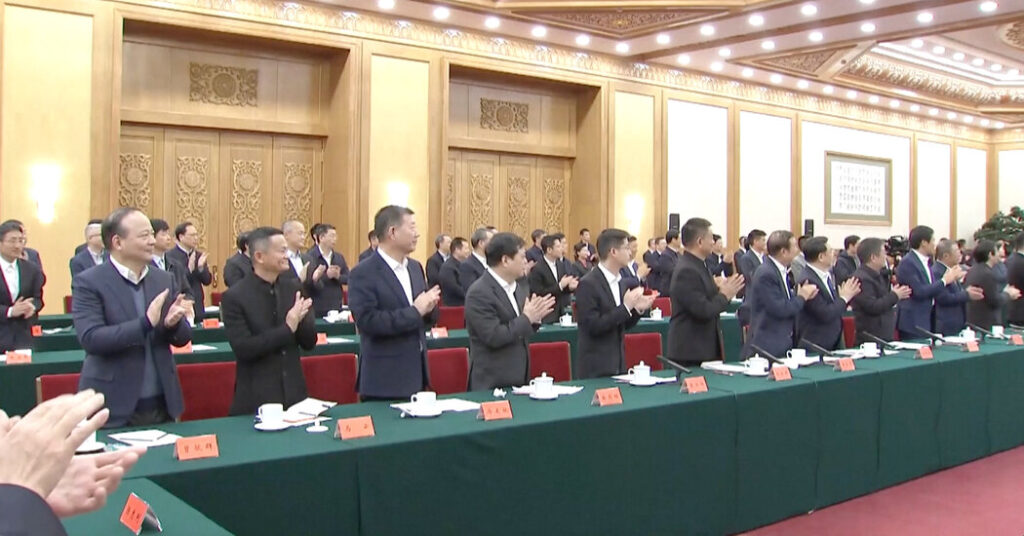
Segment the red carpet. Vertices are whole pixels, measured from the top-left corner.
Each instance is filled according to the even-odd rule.
[[[1024,446],[961,466],[953,468],[817,511],[811,514],[796,517],[746,533],[752,536],[830,536],[857,535],[942,536],[946,535],[967,536],[1024,536]]]

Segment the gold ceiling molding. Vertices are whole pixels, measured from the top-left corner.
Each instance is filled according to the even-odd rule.
[[[813,75],[818,72],[821,68],[829,64],[831,60],[839,54],[853,48],[852,46],[846,46],[801,53],[784,55],[758,60],[755,63],[770,67],[782,69],[795,72],[802,74]]]
[[[973,106],[1024,106],[1024,91],[1003,89],[959,78],[930,71],[868,54],[857,58],[843,72],[841,76],[883,83],[914,91],[918,93]]]
[[[1024,19],[1001,27],[999,31],[999,38],[1005,43],[1019,49],[1024,49]]]
[[[370,13],[359,13],[318,5],[281,0],[122,0],[122,2],[195,13],[272,23],[356,37],[379,39],[516,63],[562,70],[568,72],[641,83],[720,97],[732,98],[936,134],[980,141],[988,141],[988,131],[984,129],[866,106],[842,100],[733,80],[695,71],[683,71],[655,65],[629,62],[615,57],[586,53],[573,49],[538,44],[534,42],[441,28],[415,22],[393,20]]]
[[[514,14],[563,24],[584,27],[596,33],[614,37],[627,37],[671,26],[675,26],[699,19],[723,13],[722,10],[643,9],[583,9],[572,10],[542,11],[513,10]]]
[[[993,132],[989,141],[996,144],[1007,143],[1024,143],[1024,129],[1017,128],[1015,129],[1006,129],[995,131]]]

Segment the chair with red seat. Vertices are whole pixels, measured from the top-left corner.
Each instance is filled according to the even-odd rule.
[[[437,325],[439,327],[444,327],[449,330],[460,329],[465,329],[465,308],[460,306],[452,307],[441,306],[439,309],[439,319]]]
[[[177,367],[185,408],[180,420],[185,421],[225,417],[229,414],[235,388],[236,362],[222,362],[181,364]]]
[[[461,393],[467,391],[468,387],[469,361],[467,348],[463,347],[427,350],[428,370],[431,389],[438,394],[444,394]]]
[[[356,354],[348,353],[301,357],[301,363],[306,383],[308,396],[322,400],[335,402],[339,404],[348,404],[358,402],[356,383],[358,368]]]
[[[211,295],[211,302],[213,306],[220,306],[222,296],[223,292],[212,292]]]
[[[69,373],[65,374],[56,374],[42,375],[36,378],[36,402],[37,404],[64,394],[73,394],[78,392],[79,373]]]
[[[627,333],[624,340],[625,350],[625,365],[627,369],[636,366],[642,361],[653,370],[662,370],[662,364],[656,357],[663,354],[662,340],[660,333],[654,332],[652,333]]]
[[[652,308],[656,308],[662,310],[662,317],[666,319],[671,317],[672,313],[671,298],[662,296],[655,299],[653,303]]]
[[[68,314],[72,313],[72,306],[73,298],[70,294],[63,297],[64,313]]]
[[[529,374],[531,378],[537,377],[546,372],[548,376],[553,377],[555,381],[568,381],[572,379],[571,368],[570,348],[568,342],[561,341],[559,342],[533,343],[529,345]]]

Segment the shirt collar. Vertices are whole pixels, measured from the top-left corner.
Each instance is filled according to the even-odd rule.
[[[488,267],[487,266],[486,258],[480,255],[475,251],[472,251],[472,256],[476,258],[484,267]]]
[[[924,255],[917,250],[912,250],[913,252],[918,258],[926,269],[928,268],[928,262],[930,261],[930,257],[928,257]]]
[[[0,266],[5,272],[9,269],[17,269],[17,259],[11,262],[9,262],[1,257],[0,258]]]
[[[599,263],[599,268],[602,272],[609,284],[617,284],[621,279],[621,273],[613,273],[607,269],[603,263]]]
[[[763,263],[765,259],[765,254],[760,253],[755,250],[752,250],[756,256],[757,256],[761,263]]]
[[[137,275],[131,269],[116,261],[111,255],[110,262],[116,269],[120,275],[130,282],[136,285],[140,284],[144,277],[148,274],[149,268],[148,264],[143,266],[141,274]]]
[[[813,270],[819,277],[821,281],[827,284],[829,278],[831,277],[828,271],[822,270],[813,264],[808,263],[807,266]]]
[[[771,260],[783,276],[783,279],[785,279],[785,276],[789,269],[781,264],[780,262],[773,257],[769,256],[767,258]]]
[[[490,275],[495,279],[502,288],[504,290],[508,293],[513,293],[516,289],[516,282],[514,281],[510,283],[505,281],[502,277],[497,274],[492,268],[488,267],[487,270]]]
[[[402,269],[407,269],[408,263],[408,257],[404,258],[401,263],[387,255],[382,249],[378,248],[377,252],[393,271],[397,271],[401,268]]]
[[[177,243],[176,246],[182,251],[188,255],[191,255],[192,252],[186,249],[179,243]]]
[[[295,250],[297,251],[294,251],[290,249],[287,250],[287,255],[289,259],[293,260],[297,259],[301,259],[301,251]]]

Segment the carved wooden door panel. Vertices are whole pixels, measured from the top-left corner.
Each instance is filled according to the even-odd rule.
[[[534,208],[532,213],[533,221],[533,228],[540,228],[550,233],[555,232],[562,232],[570,236],[574,234],[567,229],[570,199],[568,197],[571,160],[561,158],[539,157],[537,161],[537,169]]]
[[[499,166],[499,155],[492,153],[472,152],[464,151],[462,155],[462,183],[459,189],[461,207],[459,211],[463,218],[458,232],[468,239],[476,228],[490,225],[498,226],[498,197],[500,193],[498,188]]]
[[[115,196],[115,207],[131,206],[138,208],[152,217],[164,218],[163,208],[164,174],[163,156],[164,148],[164,132],[162,128],[123,126],[121,130],[117,184]]]
[[[226,289],[220,276],[225,261],[236,252],[235,241],[238,234],[265,225],[270,225],[272,191],[273,139],[271,135],[222,133],[219,138],[220,168],[218,176],[220,191],[224,193],[214,212],[215,225],[210,233],[216,234],[218,245],[216,251],[210,250],[210,270],[216,274],[213,291],[222,291]]]
[[[499,160],[500,166],[500,190],[501,194],[498,198],[500,208],[498,221],[493,223],[501,230],[514,233],[522,237],[528,237],[533,229],[532,209],[535,205],[533,192],[535,184],[536,158],[506,155],[502,155]]]
[[[336,225],[346,220],[342,215],[322,214],[323,170],[323,142],[319,139],[284,136],[275,136],[273,143],[272,203],[270,203],[270,218],[266,225],[280,226],[285,220],[294,219],[302,221],[308,231],[314,223],[321,221],[332,222]],[[354,264],[355,259],[347,259],[350,265]],[[307,245],[312,246],[308,240]]]

